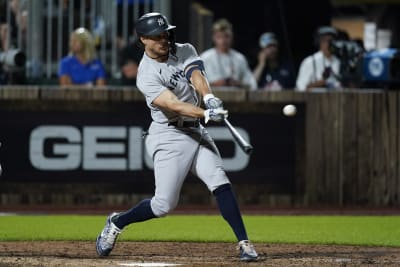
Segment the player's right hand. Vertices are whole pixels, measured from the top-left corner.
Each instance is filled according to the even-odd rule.
[[[217,108],[223,109],[223,104],[222,100],[210,93],[211,94],[206,94],[203,98],[203,99],[206,109],[219,109]]]
[[[224,120],[224,118],[227,118],[228,116],[228,110],[225,110],[221,108],[217,108],[215,109],[208,109],[204,111],[205,123],[207,124],[209,120],[217,122],[220,122]]]

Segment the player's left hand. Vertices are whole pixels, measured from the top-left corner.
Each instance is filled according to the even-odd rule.
[[[223,109],[223,104],[222,100],[210,93],[211,94],[206,94],[203,98],[203,100],[205,104],[206,109]]]
[[[228,116],[228,110],[225,110],[221,108],[216,108],[218,109],[208,109],[204,111],[205,123],[207,124],[209,120],[215,121],[216,122],[220,122],[224,120],[224,118],[227,118]]]

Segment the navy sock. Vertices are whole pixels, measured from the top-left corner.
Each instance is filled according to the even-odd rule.
[[[138,205],[129,210],[125,212],[121,213],[112,220],[115,225],[120,229],[122,229],[127,225],[137,222],[145,221],[156,217],[153,212],[151,208],[150,201],[150,199],[146,199],[141,201]]]
[[[212,191],[215,196],[221,213],[224,219],[228,222],[235,234],[238,240],[239,241],[248,239],[245,227],[242,218],[238,205],[237,201],[230,184],[226,184],[219,186],[216,190]]]

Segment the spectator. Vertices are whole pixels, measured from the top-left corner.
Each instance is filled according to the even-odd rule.
[[[10,2],[11,14],[11,20],[13,21],[14,27],[12,27],[11,31],[11,35],[13,39],[14,39],[16,44],[15,47],[17,47],[20,49],[25,50],[26,48],[26,38],[28,14],[28,6],[27,0],[11,0]],[[18,39],[19,37],[21,41],[19,44]],[[20,35],[20,37],[17,36]]]
[[[70,34],[70,53],[60,61],[58,74],[60,85],[86,85],[90,86],[95,85],[105,85],[105,70],[100,60],[96,58],[94,42],[91,34],[86,28],[79,28]]]
[[[26,70],[25,68],[26,56],[24,52],[26,34],[27,4],[26,0],[9,0],[1,3],[0,7],[2,11],[6,11],[5,14],[0,15],[0,52],[1,56],[0,63],[0,84],[26,84]],[[10,16],[7,15],[8,11]]]
[[[136,85],[136,79],[138,67],[140,61],[143,55],[143,50],[138,43],[138,39],[135,39],[128,44],[128,45],[121,49],[120,54],[120,61],[121,76],[122,74],[121,80],[122,85]]]
[[[10,49],[24,49],[26,45],[27,16],[28,15],[27,4],[27,0],[10,0],[7,6],[7,2],[2,2],[0,8],[5,11],[0,17],[0,28],[1,48],[4,52]],[[7,7],[10,11],[10,15],[9,20],[7,20]],[[22,41],[19,44],[19,38]],[[10,39],[7,38],[10,37]]]
[[[253,74],[257,82],[258,88],[268,90],[280,90],[284,88],[294,88],[294,75],[289,65],[281,61],[279,54],[279,44],[274,33],[266,32],[260,36],[259,43],[261,49],[258,55],[258,63],[254,70],[253,69]]]
[[[335,28],[329,26],[325,26],[318,28],[314,42],[319,49],[319,51],[309,56],[303,60],[300,66],[295,88],[300,91],[311,90],[309,89],[319,87],[332,88],[341,88],[340,78],[339,80],[340,63],[339,59],[331,53],[329,46],[331,40],[337,37],[337,32]]]
[[[248,65],[247,61],[243,54],[231,48],[233,39],[232,24],[225,19],[220,19],[214,23],[212,30],[213,32],[213,40],[215,47],[207,50],[202,53],[201,56],[204,62],[206,74],[211,86],[225,86],[244,87],[252,89],[257,89],[257,84]]]

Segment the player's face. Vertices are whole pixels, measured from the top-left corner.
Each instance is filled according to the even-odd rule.
[[[146,52],[150,57],[154,58],[158,58],[163,56],[167,56],[169,52],[169,36],[167,32],[164,32],[160,34],[155,36],[151,36],[141,37],[141,39],[145,47]]]

